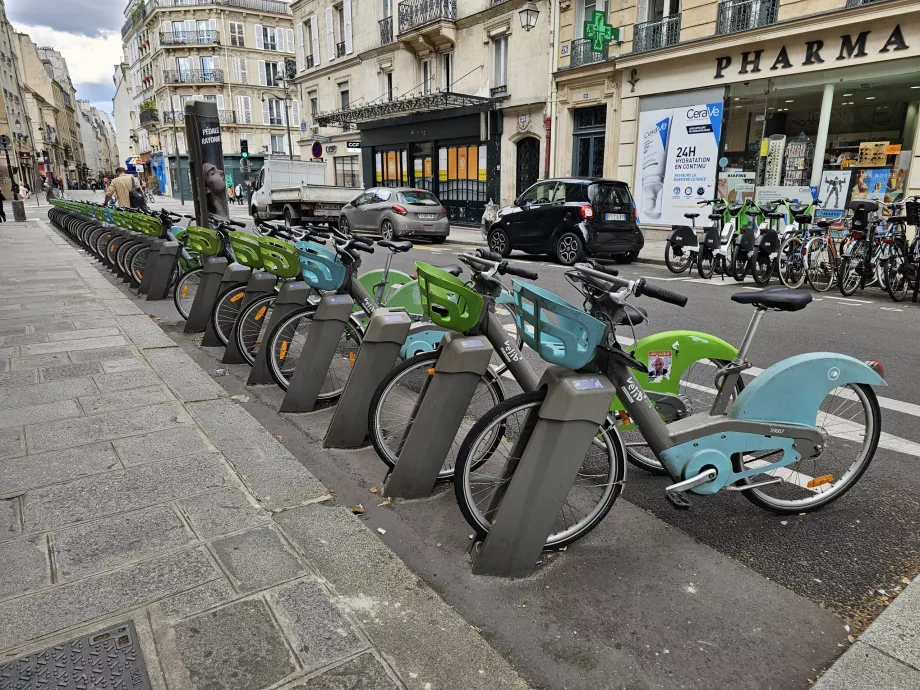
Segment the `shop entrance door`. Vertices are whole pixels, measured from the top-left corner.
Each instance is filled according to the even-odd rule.
[[[432,143],[418,143],[413,145],[412,154],[412,161],[413,185],[418,188],[434,192],[434,171],[432,157]]]
[[[602,177],[605,145],[606,113],[606,105],[597,107],[580,109],[575,110],[575,124],[572,171],[574,176],[585,177]]]
[[[517,143],[517,165],[516,196],[520,196],[525,191],[536,182],[539,176],[539,140],[533,137],[529,137],[522,140]]]
[[[486,165],[486,148],[477,144],[441,146],[438,150],[438,188],[436,194],[439,200],[447,210],[449,221],[458,223],[478,225],[485,209],[487,176]]]

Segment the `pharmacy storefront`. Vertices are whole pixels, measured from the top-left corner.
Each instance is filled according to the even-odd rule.
[[[637,79],[634,92],[624,88],[620,143],[620,176],[631,181],[642,227],[655,228],[687,223],[684,213],[699,210],[698,201],[718,197],[738,203],[748,199],[760,204],[783,197],[802,201],[818,196],[825,204],[818,217],[839,218],[851,198],[874,198],[890,202],[920,191],[920,157],[917,118],[920,101],[920,8],[874,18],[864,12],[858,19],[848,12],[821,15],[822,29],[814,28],[817,18],[805,18],[695,45],[675,46],[667,54],[640,56],[619,61],[624,74]]]

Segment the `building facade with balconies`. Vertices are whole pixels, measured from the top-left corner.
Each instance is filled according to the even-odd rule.
[[[133,0],[126,9],[122,34],[132,99],[134,150],[144,165],[151,167],[162,190],[179,197],[179,180],[183,185],[182,195],[189,197],[187,148],[184,123],[184,105],[191,100],[215,101],[219,114],[226,173],[237,184],[248,175],[241,170],[241,140],[247,140],[251,164],[257,171],[265,155],[285,153],[299,157],[298,142],[300,103],[283,84],[288,73],[293,76],[295,45],[291,14],[288,3],[272,0]]]
[[[653,231],[688,222],[683,214],[698,211],[698,201],[718,196],[739,203],[749,200],[762,204],[781,197],[809,201],[815,193],[826,205],[816,214],[832,220],[841,216],[849,199],[869,197],[889,202],[920,192],[920,138],[917,118],[920,107],[920,4],[906,0],[726,0],[682,4],[679,0],[639,0],[606,10],[600,0],[574,0],[561,3],[555,102],[553,167],[556,174],[602,174],[629,182],[643,229]],[[599,9],[620,35],[603,53],[581,50],[586,18]]]
[[[547,96],[550,86],[552,20],[545,5],[528,32],[523,27],[524,0],[324,0],[298,0],[292,4],[298,48],[296,80],[304,108],[301,150],[327,162],[327,183],[359,187],[411,185],[433,191],[447,209],[452,222],[479,224],[487,202],[509,203],[545,171]]]

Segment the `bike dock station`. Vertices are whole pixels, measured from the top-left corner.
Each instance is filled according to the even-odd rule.
[[[274,303],[265,331],[266,335],[271,333],[277,324],[293,311],[306,305],[309,297],[312,292],[311,288],[303,281],[290,281],[282,284]],[[268,347],[259,347],[246,385],[269,384],[274,383],[268,368],[267,355]]]
[[[240,310],[245,309],[254,299],[273,293],[278,279],[273,274],[260,270],[254,270],[248,280],[245,291],[240,301]],[[231,337],[228,341],[221,362],[225,364],[241,364],[246,362],[235,339]]]
[[[158,252],[154,258],[152,266],[148,265],[145,269],[145,279],[150,276],[149,282],[147,286],[147,301],[163,300],[167,298],[172,284],[171,280],[178,265],[180,250],[180,244],[175,241],[166,241],[161,244]]]
[[[200,289],[195,299],[192,309],[198,308],[193,326],[195,330],[190,332],[199,332],[204,322],[204,334],[201,345],[205,347],[217,347],[222,345],[214,327],[211,317],[217,298],[233,285],[241,283],[248,283],[254,269],[240,263],[231,263],[220,276],[216,294],[211,297],[210,288],[207,292]],[[191,316],[188,323],[192,322],[192,314]],[[201,304],[198,302],[200,296]],[[209,282],[209,286],[214,284]]]

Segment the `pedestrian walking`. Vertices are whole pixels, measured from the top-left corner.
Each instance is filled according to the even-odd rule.
[[[235,202],[236,201],[235,190],[233,186],[232,185],[227,189],[228,199],[231,204]]]
[[[117,177],[113,179],[107,188],[103,205],[107,205],[110,199],[115,198],[117,205],[123,207],[132,207],[130,196],[132,191],[135,187],[136,182],[134,177],[127,174],[124,168],[119,167],[116,171]]]
[[[235,196],[237,200],[238,205],[242,205],[244,200],[243,190],[243,186],[238,182],[235,188]]]
[[[0,222],[6,222],[6,217],[4,209],[4,203],[6,199],[5,195],[0,190]]]
[[[49,175],[45,177],[45,181],[43,187],[46,194],[46,199],[48,203],[52,202],[54,198],[54,188],[53,183],[50,172]]]
[[[20,198],[25,201],[28,197],[28,191],[24,184],[20,184],[19,187],[19,192]]]

